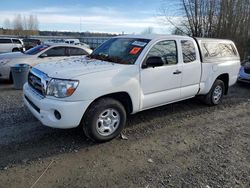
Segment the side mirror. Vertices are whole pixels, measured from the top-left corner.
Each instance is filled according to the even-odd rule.
[[[164,63],[161,57],[155,56],[151,56],[153,57],[149,57],[146,61],[146,62],[142,68],[153,67],[153,68],[156,67],[163,66],[164,64]]]
[[[43,58],[47,57],[49,56],[45,53],[42,54],[38,57]]]

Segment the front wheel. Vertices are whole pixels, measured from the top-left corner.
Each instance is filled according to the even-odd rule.
[[[223,96],[225,92],[225,87],[224,82],[220,80],[216,80],[213,85],[210,91],[205,97],[204,103],[205,102],[207,104],[212,106],[217,105],[220,103],[221,103]]]
[[[124,127],[126,122],[126,113],[125,109],[122,104],[118,101],[111,98],[103,98],[96,101],[92,104],[90,106],[86,112],[83,118],[82,124],[85,135],[92,140],[98,142],[103,142],[108,141],[118,136]]]

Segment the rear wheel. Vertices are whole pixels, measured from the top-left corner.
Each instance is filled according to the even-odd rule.
[[[222,101],[224,93],[225,93],[225,87],[224,82],[220,80],[216,80],[213,85],[210,91],[205,97],[204,102],[207,104],[212,106],[217,105]]]
[[[83,118],[82,125],[85,135],[92,140],[98,142],[103,142],[108,141],[118,136],[124,127],[126,122],[126,113],[125,109],[122,104],[118,101],[111,98],[103,98],[96,101],[92,104],[91,105],[86,112]]]
[[[14,52],[18,52],[21,51],[17,48],[15,48],[11,51]]]

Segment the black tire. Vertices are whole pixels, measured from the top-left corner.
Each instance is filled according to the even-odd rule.
[[[244,86],[246,86],[248,84],[240,81],[237,81],[237,85],[241,87]]]
[[[92,140],[96,142],[105,142],[113,139],[119,135],[123,129],[125,125],[126,121],[126,111],[123,105],[118,101],[111,98],[101,98],[90,105],[90,106],[85,113],[82,121],[81,125],[86,136]],[[111,110],[111,112],[115,114],[118,118],[119,116],[119,123],[116,122],[114,126],[115,126],[115,128],[114,132],[110,133],[110,135],[103,135],[101,134],[105,134],[105,132],[100,133],[100,127],[106,127],[102,125],[105,124],[106,119],[105,121],[104,119],[103,123],[100,123],[100,118],[103,118],[103,113],[104,115],[106,110]],[[107,134],[109,134],[108,131]],[[113,118],[113,114],[112,115]]]
[[[12,72],[10,72],[9,77],[8,83],[13,84],[13,81]]]
[[[18,52],[21,51],[17,48],[15,48],[11,51],[14,52]]]
[[[214,106],[220,104],[222,102],[223,96],[225,92],[225,86],[223,81],[221,80],[215,80],[215,81],[212,87],[209,92],[204,98],[204,102],[209,105],[212,106]],[[221,96],[216,98],[218,98],[216,101],[214,96],[216,89],[220,88],[221,90]]]

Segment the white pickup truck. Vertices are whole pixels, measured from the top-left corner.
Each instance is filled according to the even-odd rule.
[[[75,58],[57,62],[50,62],[37,65],[30,71],[28,81],[24,86],[24,101],[30,110],[44,125],[56,128],[73,128],[79,126],[83,128],[85,134],[93,140],[100,142],[111,140],[117,136],[125,126],[127,115],[132,114],[148,109],[198,96],[203,96],[205,102],[210,105],[216,105],[221,102],[223,95],[228,94],[228,88],[236,82],[240,67],[240,59],[236,48],[233,42],[228,40],[208,39],[196,39],[184,36],[162,35],[133,35],[131,36],[121,36],[113,38],[104,43],[93,52],[90,56],[83,58]]]

